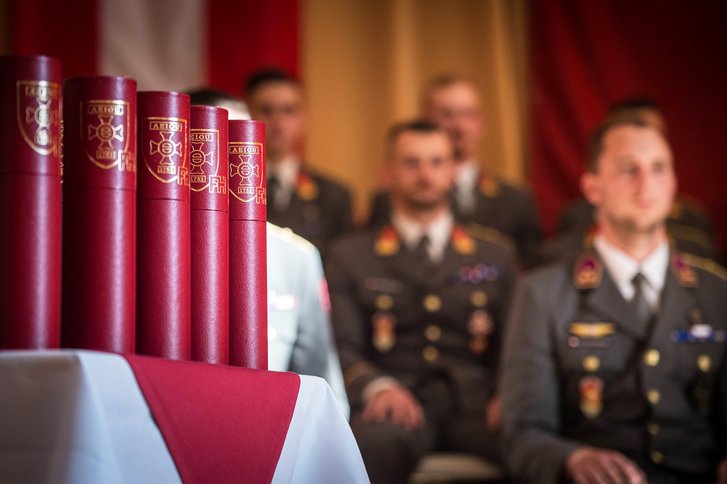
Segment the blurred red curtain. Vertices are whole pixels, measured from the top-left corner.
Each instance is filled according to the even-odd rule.
[[[578,181],[584,167],[585,147],[590,133],[610,104],[625,97],[640,96],[653,98],[663,109],[669,125],[669,135],[675,154],[681,192],[703,203],[716,223],[720,241],[724,248],[727,219],[727,168],[722,164],[727,156],[727,60],[727,30],[723,27],[727,14],[727,2],[704,0],[689,2],[678,0],[533,0],[531,6],[532,154],[532,180],[546,228],[552,231],[557,214],[566,202],[579,196]]]
[[[237,94],[241,94],[241,83],[250,73],[261,67],[278,66],[294,75],[298,74],[299,9],[298,0],[202,0],[206,3],[207,59],[207,81],[211,86]],[[22,54],[46,54],[62,59],[64,77],[98,74],[100,0],[73,0],[65,1],[41,0],[11,0],[8,5],[11,52]]]

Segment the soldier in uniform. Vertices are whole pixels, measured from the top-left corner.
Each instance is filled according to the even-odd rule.
[[[710,259],[719,260],[717,245],[713,233],[713,224],[705,209],[697,202],[683,195],[676,196],[667,220],[667,230],[676,248],[687,253]],[[582,238],[593,227],[595,208],[586,200],[582,198],[568,204],[561,212],[558,219],[557,237],[543,245],[542,252],[538,262],[542,264],[558,260],[578,249]],[[645,98],[630,98],[611,105],[605,119],[611,121],[623,118],[637,118],[661,131],[665,136],[667,132],[667,125],[665,117],[655,102]]]
[[[454,175],[451,141],[446,132],[430,122],[422,121],[397,125],[389,132],[387,157],[392,174],[392,222],[380,229],[347,237],[333,247],[327,265],[334,329],[352,411],[352,427],[373,482],[404,482],[423,454],[434,449],[460,450],[491,457],[497,449],[492,429],[498,425],[498,400],[493,397],[501,327],[514,276],[514,255],[493,230],[474,231],[456,223],[448,203]]]
[[[669,245],[665,223],[677,188],[670,148],[662,132],[637,118],[606,121],[593,135],[588,171],[581,182],[585,197],[596,207],[597,229],[586,247],[574,253],[570,260],[543,268],[526,277],[517,293],[507,331],[502,364],[503,434],[507,465],[515,479],[542,482],[569,480],[577,482],[715,482],[727,482],[727,311],[727,283],[724,270],[713,262],[679,252]]]
[[[300,150],[305,132],[305,111],[301,87],[297,81],[284,72],[276,70],[261,70],[250,76],[245,85],[246,98],[252,118],[266,122],[267,219],[278,226],[290,228],[296,233],[313,243],[324,254],[329,242],[353,229],[352,206],[350,192],[346,187],[312,170],[303,163]]]
[[[452,76],[442,76],[431,80],[425,88],[422,100],[422,109],[426,117],[444,127],[451,135],[455,149],[456,174],[452,209],[457,220],[465,224],[474,223],[495,229],[511,238],[517,250],[519,261],[525,267],[531,267],[535,262],[542,234],[533,197],[529,192],[500,180],[479,163],[476,158],[480,143],[485,132],[485,122],[481,107],[480,96],[476,87],[468,79]],[[388,193],[380,191],[373,198],[368,227],[379,227],[389,221],[391,203]]]

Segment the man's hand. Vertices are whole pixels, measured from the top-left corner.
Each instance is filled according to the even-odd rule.
[[[362,416],[365,421],[382,423],[390,418],[393,424],[402,426],[408,430],[412,430],[422,425],[423,421],[423,411],[421,406],[415,397],[406,389],[400,386],[392,386],[376,393],[370,398],[365,407]]]
[[[727,457],[722,460],[718,466],[717,473],[717,484],[727,484]]]
[[[632,461],[619,452],[615,451],[590,447],[583,447],[570,454],[566,461],[566,471],[575,483],[594,483],[598,484],[627,482],[633,484],[646,482],[646,477],[642,470]]]

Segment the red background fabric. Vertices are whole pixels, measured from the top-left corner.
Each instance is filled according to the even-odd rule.
[[[183,482],[270,482],[274,474],[294,411],[300,386],[300,377],[292,373],[259,371],[193,362],[180,362],[126,354],[141,389],[181,476]]]
[[[546,227],[552,230],[558,210],[569,200],[579,196],[578,179],[584,168],[585,148],[589,134],[611,103],[628,96],[649,96],[660,105],[667,119],[681,192],[702,202],[718,226],[720,240],[724,247],[727,216],[727,170],[721,165],[727,153],[727,138],[724,134],[727,118],[727,63],[724,58],[727,47],[727,30],[723,26],[727,13],[727,3],[709,0],[686,2],[678,0],[620,0],[600,1],[578,0],[532,0],[531,7],[532,150],[532,181]]]

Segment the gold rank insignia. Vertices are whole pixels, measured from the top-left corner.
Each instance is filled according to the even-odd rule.
[[[479,188],[482,193],[489,198],[493,198],[499,195],[499,184],[496,178],[490,174],[483,173],[479,181]]]
[[[296,183],[296,193],[300,199],[306,201],[310,201],[316,199],[318,195],[318,187],[316,183],[308,174],[300,171]]]
[[[672,258],[672,269],[679,284],[685,287],[696,287],[697,283],[697,277],[695,271],[679,253],[675,253]]]
[[[474,254],[476,246],[474,239],[470,235],[463,227],[455,226],[452,232],[451,240],[455,251],[463,255],[470,255]]]
[[[400,246],[398,234],[396,232],[391,226],[388,226],[383,229],[379,233],[374,244],[374,249],[376,254],[382,256],[390,256],[398,253]]]
[[[581,289],[592,289],[598,287],[601,283],[603,267],[600,261],[594,253],[588,253],[581,257],[576,264],[574,268],[573,278],[573,282],[576,288]]]
[[[392,349],[396,342],[396,336],[395,332],[396,320],[392,313],[380,312],[374,315],[372,321],[372,344],[379,352],[387,352]]]
[[[615,333],[615,323],[609,322],[572,322],[569,327],[569,331],[572,335],[587,339],[596,339],[605,337]]]
[[[592,419],[598,417],[601,413],[603,409],[603,381],[599,378],[591,375],[582,378],[579,383],[580,404],[579,405],[582,413],[587,417]]]

